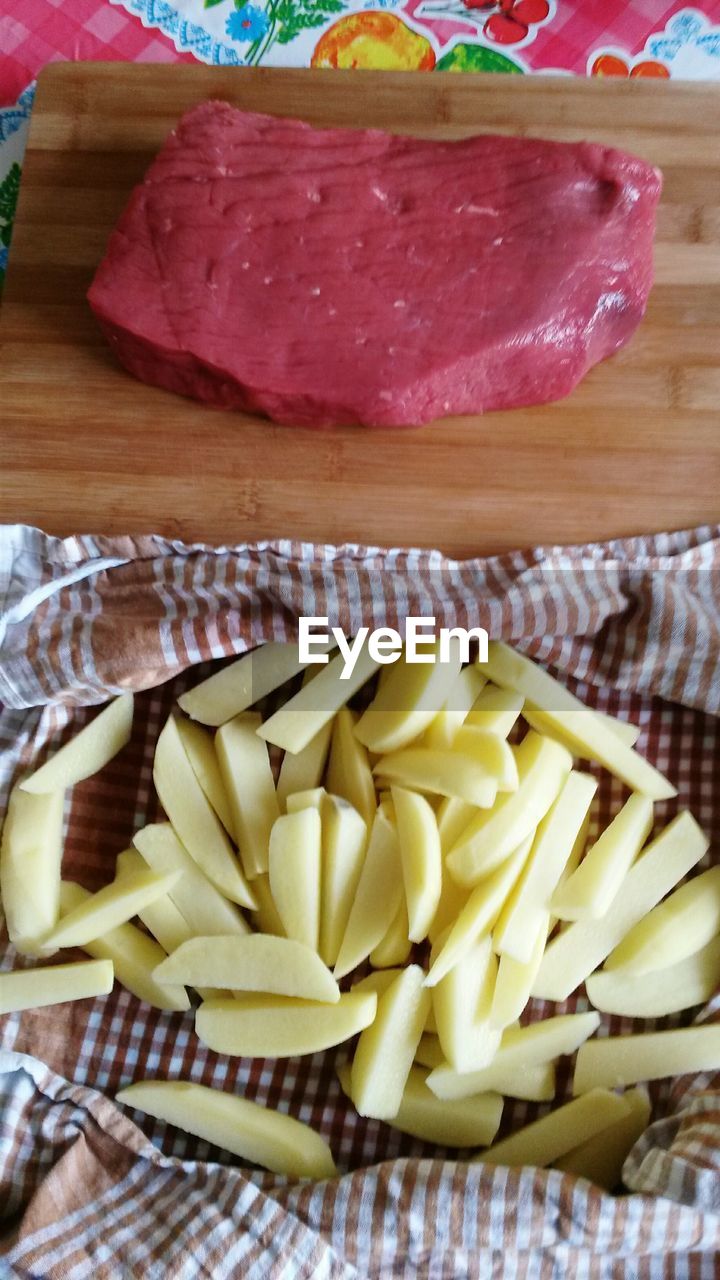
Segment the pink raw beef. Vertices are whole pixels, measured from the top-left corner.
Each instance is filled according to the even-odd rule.
[[[643,317],[652,280],[652,243],[661,179],[657,170],[634,156],[592,143],[567,144],[500,136],[478,136],[455,142],[426,141],[374,131],[318,130],[298,121],[241,112],[222,102],[208,102],[186,113],[130,199],[89,291],[90,304],[118,358],[138,379],[215,405],[259,413],[286,424],[406,426],[448,415],[543,403],[567,396],[590,367],[626,343]]]

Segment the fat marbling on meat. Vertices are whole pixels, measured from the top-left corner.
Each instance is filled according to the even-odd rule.
[[[627,343],[644,314],[652,281],[652,246],[661,179],[657,170],[637,157],[602,145],[488,135],[453,141],[431,141],[379,132],[312,128],[302,122],[240,111],[211,100],[185,114],[125,208],[89,292],[89,302],[120,362],[140,380],[222,407],[264,414],[282,423],[317,426],[355,422],[371,426],[407,426],[444,416],[543,403],[568,395],[590,367]]]

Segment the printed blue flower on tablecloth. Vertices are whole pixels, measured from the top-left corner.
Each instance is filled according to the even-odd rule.
[[[227,17],[226,26],[227,35],[236,40],[252,42],[261,38],[266,34],[269,28],[269,19],[263,10],[252,4],[246,3]]]
[[[671,18],[662,34],[650,37],[646,44],[646,49],[654,58],[661,59],[670,66],[673,77],[692,79],[717,79],[720,56],[720,27],[712,24],[704,13],[693,9],[683,9]]]

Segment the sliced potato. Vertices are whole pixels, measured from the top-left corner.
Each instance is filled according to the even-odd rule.
[[[426,984],[431,987],[436,985],[462,958],[477,939],[491,932],[506,900],[522,871],[533,841],[532,832],[515,852],[475,887],[457,916],[431,965]]]
[[[336,962],[362,870],[367,840],[367,830],[363,818],[347,800],[339,796],[324,794],[321,804],[322,846],[321,853],[321,895],[319,952],[325,964],[332,966]]]
[[[304,749],[371,677],[376,672],[378,665],[370,656],[367,648],[363,648],[348,679],[341,679],[346,657],[340,653],[324,667],[317,677],[305,686],[258,729],[259,736],[290,753],[297,753]]]
[[[64,791],[35,794],[23,791],[16,787],[11,792],[2,832],[0,848],[0,895],[9,937],[21,955],[40,956],[49,954],[54,948],[46,946],[40,941],[58,921],[59,912],[61,866],[63,847],[63,825]]]
[[[421,795],[395,785],[390,789],[396,818],[409,931],[408,935],[410,942],[420,942],[426,937],[440,901],[442,874],[440,840],[435,814],[427,801]]]
[[[498,866],[534,831],[557,797],[572,767],[571,756],[562,746],[531,731],[514,751],[519,774],[519,786],[516,791],[500,795],[491,811],[477,816],[461,836],[447,857],[447,866],[458,883],[471,886]]]
[[[516,1167],[525,1165],[545,1167],[564,1155],[582,1140],[603,1132],[628,1115],[630,1108],[623,1098],[603,1088],[597,1088],[580,1099],[575,1099],[533,1122],[492,1146],[478,1158],[487,1163]]]
[[[491,1063],[481,1070],[461,1074],[449,1067],[436,1068],[428,1078],[428,1085],[439,1098],[461,1098],[490,1089],[496,1089],[505,1072],[518,1069],[526,1070],[533,1066],[549,1062],[562,1055],[572,1053],[595,1032],[600,1024],[600,1016],[595,1011],[572,1015],[559,1015],[518,1028],[509,1028],[504,1032],[500,1047]]]
[[[653,825],[653,802],[647,797],[636,793],[631,795],[619,812],[588,851],[576,870],[556,892],[552,900],[552,912],[562,920],[597,919],[605,914],[620,888],[629,869],[642,849]]]
[[[564,733],[561,718],[550,719],[536,707],[525,705],[523,711],[523,715],[529,725],[538,731],[554,738],[574,754],[575,745],[571,736]],[[617,735],[622,743],[629,747],[633,747],[640,736],[640,728],[632,723],[623,721],[594,709],[594,715],[599,718],[606,727]],[[572,710],[569,715],[573,715]]]
[[[47,967],[0,973],[0,1015],[108,994],[112,990],[114,979],[113,963],[108,959],[102,959],[54,965]]]
[[[412,1066],[406,1082],[399,1111],[390,1122],[392,1127],[424,1141],[452,1148],[468,1148],[488,1145],[497,1132],[502,1114],[503,1100],[499,1094],[485,1093],[472,1098],[451,1102],[441,1102],[426,1086],[427,1072]],[[351,1098],[351,1064],[344,1064],[338,1068],[338,1076],[344,1092]]]
[[[481,763],[474,756],[462,755],[454,751],[437,751],[422,747],[413,747],[380,757],[372,771],[384,784],[393,783],[422,792],[461,799],[477,808],[489,808],[494,804],[497,793],[497,782]]]
[[[333,720],[329,720],[309,742],[303,750],[294,754],[289,752],[284,755],[277,782],[277,800],[280,812],[286,812],[285,804],[288,796],[315,789],[320,785],[326,766],[334,724]],[[312,682],[322,668],[315,666],[307,669],[303,682],[304,686]]]
[[[181,1081],[139,1081],[117,1092],[116,1100],[126,1106],[142,1111],[276,1173],[294,1178],[332,1178],[336,1172],[331,1152],[322,1137],[307,1125],[278,1111],[267,1109],[252,1101],[205,1086]]]
[[[270,889],[287,937],[302,943],[317,952],[319,941],[321,874],[321,819],[316,809],[308,808],[278,818],[270,832],[269,877]]]
[[[584,830],[591,802],[597,790],[597,781],[589,775],[572,771],[565,780],[557,798],[539,825],[525,866],[497,921],[493,935],[493,942],[497,953],[511,957],[518,963],[530,963],[549,908],[552,896],[565,868],[576,850],[579,834]]]
[[[137,912],[140,920],[169,954],[193,936],[193,932],[182,914],[167,892]],[[148,864],[136,848],[130,848],[121,852],[116,859],[116,879],[148,870]]]
[[[168,892],[144,907],[138,914],[138,918],[165,951],[170,954],[193,936],[193,931]],[[116,877],[146,869],[148,864],[137,849],[133,847],[121,852],[116,859]],[[214,988],[198,987],[198,994],[204,999],[215,998],[225,993]]]
[[[430,1003],[430,995],[423,987],[423,971],[418,965],[410,965],[393,981],[378,999],[376,1017],[360,1036],[351,1067],[351,1094],[359,1115],[381,1119],[393,1119],[399,1112],[405,1087],[422,1033]]]
[[[461,659],[459,642],[454,637],[450,643],[450,654],[447,661],[441,662],[439,641],[427,646],[426,654],[430,659],[429,663],[410,664],[402,657],[387,672],[371,703],[361,716],[355,727],[355,735],[368,749],[378,753],[397,752],[425,732],[445,703],[460,673]]]
[[[477,698],[466,719],[467,725],[474,725],[488,732],[504,738],[508,737],[523,710],[524,700],[523,696],[514,690],[502,688],[488,682]]]
[[[430,1069],[446,1064],[446,1058],[437,1035],[428,1033],[426,1028],[420,1040],[415,1055],[414,1061],[421,1066]]]
[[[603,1012],[633,1017],[656,1018],[704,1004],[712,997],[720,984],[720,936],[716,936],[700,950],[663,969],[639,974],[629,973],[624,970],[597,972],[585,979],[588,998],[595,1007]]]
[[[473,663],[461,670],[450,691],[444,706],[433,719],[424,734],[423,745],[433,749],[447,750],[452,747],[456,734],[462,726],[486,683],[485,679]]]
[[[527,710],[537,709],[573,743],[573,754],[597,761],[622,780],[631,790],[640,792],[655,800],[670,798],[676,794],[675,788],[651,765],[623,742],[613,727],[609,728],[603,719],[587,708],[561,684],[529,659],[500,642],[489,642],[488,662],[479,664],[481,671],[498,684],[515,689],[525,697]]]
[[[177,729],[191,766],[200,785],[208,801],[231,838],[237,842],[238,838],[234,823],[229,799],[221,773],[213,738],[209,731],[194,721],[178,717],[176,721]]]
[[[379,807],[375,816],[364,861],[334,970],[335,978],[341,978],[363,961],[384,937],[394,918],[401,902],[403,894],[399,844],[396,828],[384,809]]]
[[[124,924],[85,944],[82,949],[94,958],[112,960],[116,980],[135,996],[157,1008],[168,1011],[186,1011],[191,1006],[185,987],[164,985],[154,980],[153,971],[165,957],[165,953],[158,943],[131,924]],[[92,896],[87,891],[73,882],[63,881],[61,885],[61,916],[77,908]]]
[[[255,1057],[291,1057],[318,1052],[346,1041],[369,1025],[374,1019],[377,1006],[377,994],[368,991],[344,993],[334,1005],[278,996],[245,995],[205,1002],[197,1010],[195,1028],[200,1041],[214,1051],[232,1056]]]
[[[441,845],[441,851],[444,858],[470,823],[477,815],[477,807],[455,797],[443,797],[439,802],[436,812],[436,819]]]
[[[372,970],[361,979],[351,985],[352,992],[364,992],[369,991],[374,992],[379,996],[384,993],[395,978],[402,972],[401,967],[378,970]]]
[[[42,793],[69,788],[98,772],[129,742],[132,728],[134,701],[132,693],[126,693],[110,702],[94,719],[69,740],[44,764],[20,784],[23,790],[33,793]]]
[[[348,801],[363,819],[368,833],[373,823],[376,807],[375,786],[367,750],[355,736],[354,729],[358,716],[347,707],[341,707],[334,720],[327,771],[326,784],[329,792]]]
[[[303,809],[311,808],[321,813],[324,800],[328,793],[323,786],[317,787],[288,795],[286,802],[286,814],[296,813]]]
[[[178,699],[180,707],[192,719],[216,728],[249,708],[299,673],[303,668],[298,659],[298,647],[296,643],[266,642],[210,676]]]
[[[162,982],[194,986],[213,986],[230,990],[261,992],[335,1004],[340,998],[339,988],[329,971],[314,951],[292,939],[256,934],[241,937],[235,935],[190,938],[158,966],[154,976]]]
[[[476,1070],[487,1065],[500,1047],[501,1033],[490,1026],[489,1020],[497,977],[498,963],[492,948],[490,936],[479,939],[450,971],[432,990],[432,1005],[435,1016],[438,1037],[446,1062],[456,1071],[463,1072]]]
[[[610,954],[605,963],[605,970],[619,970],[628,975],[637,975],[665,968],[678,963],[709,943],[720,931],[720,867],[715,866],[691,879],[645,915],[626,935]]]
[[[160,734],[155,751],[153,776],[157,792],[166,814],[184,846],[204,873],[222,894],[240,905],[253,908],[256,903],[239,865],[225,830],[210,805],[192,769],[179,734],[175,718],[171,715]]]
[[[127,872],[97,892],[90,895],[73,909],[64,913],[63,917],[46,936],[45,944],[54,947],[82,947],[127,922],[146,906],[169,892],[176,883],[180,873],[176,871],[169,874],[157,874],[149,870],[140,869],[134,872]]]
[[[553,1061],[516,1066],[502,1066],[502,1060],[497,1068],[494,1062],[484,1069],[483,1076],[486,1090],[499,1092],[504,1096],[530,1101],[547,1102],[554,1100],[556,1090],[556,1074],[555,1065]]]
[[[253,891],[259,904],[253,915],[255,925],[261,932],[281,937],[285,936],[285,929],[274,901],[270,887],[269,874],[257,876],[253,882]]]
[[[582,1141],[563,1156],[554,1161],[554,1168],[589,1180],[609,1192],[614,1190],[621,1181],[624,1161],[650,1122],[651,1108],[646,1094],[640,1090],[634,1089],[624,1094],[623,1099],[628,1107],[627,1112],[606,1129]]]
[[[134,834],[133,841],[145,861],[159,874],[169,874],[175,871],[182,873],[169,891],[169,896],[187,922],[193,934],[203,935],[236,933],[247,934],[250,928],[236,905],[223,896],[204,874],[179,840],[169,823],[150,824]]]
[[[241,859],[246,876],[250,879],[268,870],[268,852],[271,829],[280,812],[266,744],[257,735],[262,720],[257,713],[245,712],[226,723],[216,733],[215,742],[219,766],[231,808],[233,825],[238,841]]]
[[[404,898],[400,903],[397,912],[386,933],[370,954],[370,963],[379,969],[403,965],[407,960],[412,949],[412,943],[409,938],[409,925],[407,907]]]
[[[573,1082],[574,1095],[584,1094],[598,1087],[616,1088],[652,1080],[704,1071],[716,1071],[720,1069],[720,1024],[710,1024],[661,1032],[627,1036],[610,1036],[581,1046],[577,1057]]]
[[[519,783],[518,771],[515,756],[503,737],[486,731],[476,725],[464,725],[458,731],[453,742],[453,750],[477,759],[496,781],[499,792],[511,792],[517,790]]]
[[[502,954],[499,961],[489,1017],[489,1026],[496,1030],[503,1030],[520,1017],[530,998],[530,992],[541,963],[547,939],[549,924],[549,915],[545,913],[531,953],[528,961],[519,961],[509,954]]]
[[[472,891],[457,885],[443,865],[440,898],[436,912],[428,932],[428,937],[433,946],[439,938],[453,924],[465,906]]]
[[[649,846],[627,874],[621,889],[606,916],[599,920],[578,921],[559,933],[547,946],[532,992],[534,997],[564,1001],[606,958],[633,926],[637,924],[702,857],[707,850],[709,842],[689,812],[681,812]]]

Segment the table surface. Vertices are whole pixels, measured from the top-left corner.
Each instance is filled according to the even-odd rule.
[[[2,408],[0,503],[4,520],[35,523],[56,534],[149,532],[214,543],[283,536],[322,541],[433,546],[460,557],[531,544],[583,541],[699,524],[720,519],[720,434],[716,417],[720,382],[720,142],[717,131],[720,85],[531,78],[221,69],[192,66],[56,64],[41,75],[0,326],[0,401]],[[371,125],[448,138],[484,129],[572,139],[591,138],[630,148],[663,168],[665,180],[656,254],[657,279],[646,320],[627,348],[591,372],[573,395],[557,405],[443,421],[412,432],[343,428],[312,432],[213,410],[136,382],[116,366],[88,311],[84,294],[115,218],[165,136],[185,107],[214,95],[246,107],[303,117],[316,124]]]

